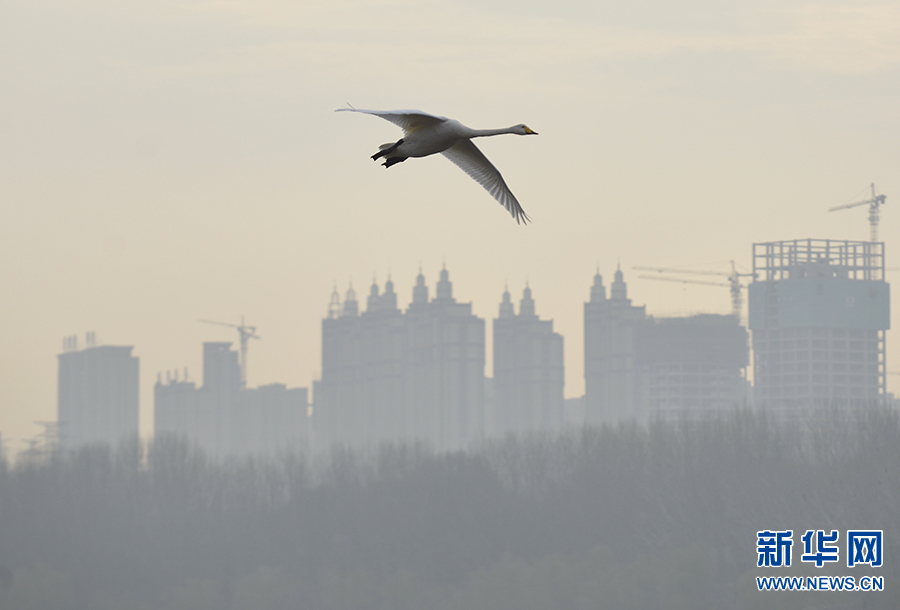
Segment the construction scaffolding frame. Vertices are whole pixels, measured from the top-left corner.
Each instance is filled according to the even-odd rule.
[[[876,282],[885,282],[884,242],[818,239],[798,239],[753,244],[753,273],[756,282],[768,282],[764,306],[767,329],[771,326],[770,321],[777,319],[778,282],[782,280],[799,280],[807,278],[837,279]],[[883,397],[886,392],[886,329],[871,329],[874,341],[867,342],[873,352],[878,394]],[[765,369],[764,359],[781,358],[781,354],[760,353],[757,348],[758,339],[754,338],[754,365],[757,371]],[[839,339],[833,344],[842,344],[843,340]],[[844,332],[836,328],[837,333]]]
[[[884,242],[817,239],[801,239],[753,244],[753,272],[757,281],[770,281],[801,277],[813,267],[831,273],[830,277],[839,277],[847,279],[880,281],[885,279]]]

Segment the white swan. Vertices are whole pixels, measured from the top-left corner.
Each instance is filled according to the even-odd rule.
[[[378,111],[349,108],[342,108],[335,111],[351,111],[375,115],[387,120],[403,129],[405,136],[396,142],[380,145],[378,153],[371,156],[374,161],[384,156],[384,167],[390,167],[411,157],[424,157],[437,153],[441,153],[479,183],[502,205],[510,212],[517,222],[527,222],[529,219],[497,170],[471,140],[471,138],[504,134],[538,135],[524,124],[502,129],[480,130],[471,129],[454,120],[415,110]]]

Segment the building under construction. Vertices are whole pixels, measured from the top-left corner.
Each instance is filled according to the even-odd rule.
[[[239,364],[238,353],[231,349],[231,342],[205,342],[203,346],[203,385],[199,389],[194,382],[187,380],[187,371],[181,380],[167,372],[165,383],[160,374],[154,389],[154,434],[158,437],[169,435],[181,437],[196,445],[213,457],[252,455],[274,456],[283,451],[297,451],[307,444],[308,427],[307,423],[308,393],[306,388],[288,388],[283,384],[271,384],[251,389],[245,387],[245,377]],[[246,349],[243,353],[246,362]]]
[[[812,408],[872,404],[882,400],[885,394],[885,335],[889,325],[889,285],[884,280],[884,242],[805,239],[753,244],[754,281],[749,288],[749,325],[752,335],[756,403],[781,418],[798,418]]]
[[[615,272],[608,300],[599,271],[594,277],[590,300],[584,306],[585,383],[585,423],[593,425],[635,421],[709,417],[746,404],[746,386],[745,369],[748,363],[747,333],[736,315],[701,314],[677,318],[657,318],[647,315],[645,306],[632,306],[621,269]]]

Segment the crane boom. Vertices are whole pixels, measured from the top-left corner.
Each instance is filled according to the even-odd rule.
[[[729,277],[733,276],[744,277],[749,277],[755,275],[752,273],[741,273],[736,271],[734,261],[731,261],[732,267],[732,272],[705,270],[694,270],[674,268],[660,268],[640,266],[634,266],[633,269],[646,271],[667,272],[685,274],[692,274],[713,275]]]
[[[256,333],[256,327],[245,325],[243,316],[241,316],[241,324],[234,324],[202,319],[198,320],[199,322],[235,328],[239,332],[240,344],[240,385],[241,389],[245,389],[247,380],[247,360],[248,342],[250,338],[261,339]]]
[[[858,207],[864,205],[869,205],[870,239],[871,242],[878,242],[879,207],[884,204],[886,200],[886,194],[876,195],[875,184],[871,183],[871,198],[864,200],[832,207],[827,211],[834,211]]]
[[[740,321],[743,304],[741,277],[755,277],[754,273],[747,273],[737,272],[735,261],[730,261],[733,269],[729,272],[706,270],[693,270],[673,268],[661,268],[638,266],[632,267],[635,269],[660,273],[670,273],[726,276],[729,283],[705,281],[689,279],[642,275],[641,278],[661,280],[674,282],[726,286],[730,288],[733,315]]]
[[[676,278],[648,275],[638,275],[639,278],[673,282],[680,283],[684,283],[708,285],[727,287],[730,287],[730,283],[722,282],[718,282],[680,278]]]

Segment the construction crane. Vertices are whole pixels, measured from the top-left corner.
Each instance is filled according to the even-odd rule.
[[[861,201],[841,205],[830,208],[828,211],[833,211],[857,207],[863,205],[869,205],[870,239],[871,242],[878,242],[879,210],[880,206],[884,204],[886,199],[886,195],[876,195],[875,186],[873,182],[871,185],[871,198]]]
[[[247,373],[247,356],[248,342],[250,338],[258,339],[262,338],[255,334],[256,326],[246,326],[242,315],[240,325],[202,319],[198,322],[225,326],[237,329],[240,337],[240,385],[241,389],[246,389]]]
[[[744,273],[738,272],[734,261],[730,261],[732,272],[704,270],[690,270],[674,268],[658,268],[638,266],[632,267],[637,270],[652,271],[660,273],[696,274],[722,276],[727,277],[728,282],[718,282],[681,278],[677,278],[654,275],[641,275],[642,278],[674,282],[722,286],[729,287],[732,301],[732,315],[740,321],[743,304],[743,286],[741,282],[741,277],[753,277],[754,273]]]

